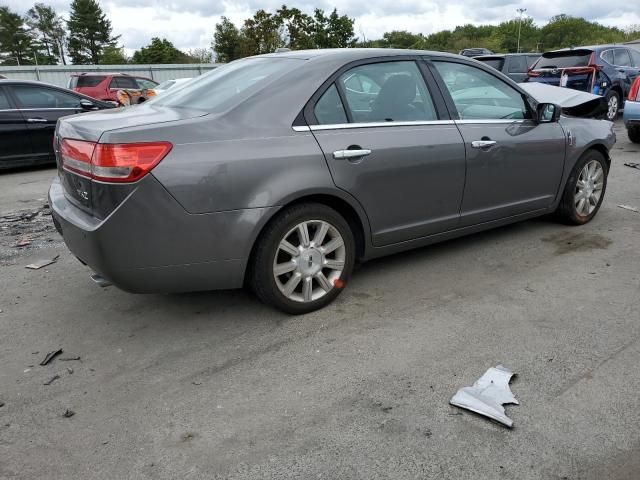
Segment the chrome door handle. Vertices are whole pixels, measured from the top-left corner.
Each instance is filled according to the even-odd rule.
[[[46,123],[47,121],[46,119],[42,118],[28,118],[26,121],[29,123]]]
[[[368,149],[349,149],[345,150],[338,150],[333,152],[333,159],[345,159],[356,158],[366,156],[372,153],[372,151]]]
[[[497,143],[496,141],[488,140],[481,140],[477,141],[472,141],[470,145],[474,148],[481,149],[490,147],[496,145]]]

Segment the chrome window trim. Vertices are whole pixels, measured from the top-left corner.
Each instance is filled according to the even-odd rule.
[[[372,122],[354,123],[332,124],[303,126],[296,126],[292,127],[294,131],[311,131],[334,130],[346,129],[367,128],[390,127],[413,126],[436,125],[454,125],[453,120],[435,120],[433,121],[413,121],[391,122]]]
[[[63,110],[77,110],[81,108],[80,106],[78,107],[67,107],[39,108],[19,108],[16,110],[25,111],[42,111]]]
[[[529,119],[462,119],[453,121],[457,124],[504,124],[523,123]]]

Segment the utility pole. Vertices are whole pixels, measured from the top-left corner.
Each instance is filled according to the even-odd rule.
[[[528,9],[525,8],[520,8],[516,10],[519,14],[518,32],[517,47],[517,53],[520,53],[520,45],[521,25],[522,17],[523,13]]]

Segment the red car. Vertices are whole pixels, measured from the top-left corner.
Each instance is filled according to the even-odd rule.
[[[102,101],[108,101],[117,102],[117,91],[123,89],[134,90],[153,89],[159,84],[151,79],[120,73],[87,73],[73,74],[70,78],[68,88],[83,94]]]

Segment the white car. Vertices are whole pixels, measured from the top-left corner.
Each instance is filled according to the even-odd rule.
[[[179,85],[183,84],[192,79],[190,78],[180,78],[176,79],[166,80],[153,89],[157,95],[164,94],[167,90],[172,89]]]

